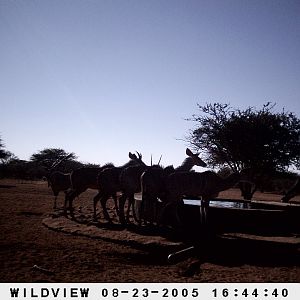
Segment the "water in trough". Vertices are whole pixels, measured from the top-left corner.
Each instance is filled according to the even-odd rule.
[[[225,232],[235,232],[262,233],[274,235],[279,234],[293,234],[300,231],[300,224],[299,220],[300,210],[300,206],[285,203],[258,201],[248,201],[228,199],[215,199],[210,201],[208,212],[208,221],[209,225],[214,231]],[[184,204],[181,216],[184,221],[187,225],[191,229],[199,218],[201,200],[191,199],[184,199]]]
[[[236,201],[228,201],[224,200],[220,201],[215,200],[211,200],[209,206],[210,204],[210,207],[230,208],[243,209],[248,209],[252,208],[252,207],[250,202]],[[188,199],[184,199],[184,204],[187,205],[193,205],[200,206],[201,202],[200,200]]]

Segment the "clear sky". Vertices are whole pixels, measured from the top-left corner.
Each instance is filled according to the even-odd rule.
[[[300,1],[282,0],[263,0],[178,1],[134,0],[42,0],[0,0],[0,135],[7,149],[22,159],[29,159],[31,155],[45,148],[61,148],[69,152],[74,152],[82,162],[124,164],[128,159],[128,152],[137,150],[143,154],[145,162],[149,164],[151,153],[155,163],[163,154],[162,165],[179,164],[185,157],[186,143],[181,140],[195,124],[184,120],[197,112],[197,103],[216,102],[230,103],[234,107],[244,108],[250,105],[259,108],[268,101],[276,102],[278,110],[284,108],[300,116]]]

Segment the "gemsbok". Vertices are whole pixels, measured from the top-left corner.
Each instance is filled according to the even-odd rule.
[[[206,163],[199,158],[199,153],[194,154],[191,150],[187,148],[186,151],[187,158],[183,161],[181,165],[174,169],[173,165],[164,168],[157,166],[152,167],[148,169],[142,174],[141,179],[142,202],[141,207],[141,217],[142,219],[145,215],[151,223],[154,221],[153,218],[156,214],[157,203],[158,199],[161,199],[165,197],[165,181],[168,176],[173,173],[177,173],[190,171],[194,166],[206,167]]]
[[[152,165],[152,155],[151,158],[151,166],[144,165],[130,166],[122,170],[119,177],[122,195],[119,198],[119,219],[121,224],[129,223],[130,211],[132,207],[133,214],[133,218],[138,222],[136,215],[134,207],[135,202],[134,193],[141,193],[141,176],[147,169],[152,168],[156,166],[159,166],[162,156],[160,158],[157,165]],[[128,200],[128,204],[127,208],[126,221],[125,218],[125,213],[124,208],[127,198]]]
[[[55,171],[61,163],[73,155],[69,154],[62,158],[55,161],[50,167],[46,168],[46,173],[45,177],[48,183],[48,187],[51,187],[52,190],[55,198],[54,197],[54,202],[53,209],[56,209],[57,205],[57,198],[60,191],[66,192],[70,187],[71,185],[70,177],[70,173],[66,173],[66,174],[59,171]]]
[[[116,204],[117,200],[117,192],[121,191],[120,179],[120,175],[123,170],[128,167],[136,165],[145,166],[145,164],[142,160],[142,155],[137,152],[137,157],[135,154],[129,153],[130,160],[125,164],[119,167],[108,168],[102,171],[98,175],[98,194],[94,198],[94,220],[98,219],[96,214],[97,204],[100,199],[104,217],[107,221],[111,223],[112,221],[108,213],[106,205],[107,201],[112,196]]]
[[[296,181],[294,185],[290,188],[281,200],[283,201],[281,202],[289,202],[290,199],[300,194],[300,176]]]
[[[105,169],[115,166],[109,162],[101,167],[82,167],[72,171],[70,177],[71,185],[70,189],[66,193],[65,197],[65,201],[64,210],[66,215],[68,208],[72,217],[73,215],[73,208],[72,204],[74,199],[87,190],[88,188],[97,190],[98,188],[97,177],[100,172]]]
[[[206,221],[207,208],[210,200],[217,197],[220,192],[229,189],[239,182],[241,178],[241,174],[237,172],[232,174],[225,178],[223,178],[211,171],[206,171],[201,173],[197,172],[178,172],[170,174],[166,179],[165,183],[166,185],[166,196],[164,199],[164,207],[161,214],[163,216],[168,209],[173,210],[172,215],[177,217],[176,218],[179,225],[181,223],[178,214],[178,207],[183,201],[183,196],[188,196],[192,198],[196,198],[201,197],[201,214],[202,222]]]
[[[66,193],[67,191],[71,186],[70,172],[66,174],[59,171],[54,171],[47,177],[48,187],[52,187],[51,188],[55,197],[54,200],[53,210],[57,208],[57,199],[58,195],[61,191]]]

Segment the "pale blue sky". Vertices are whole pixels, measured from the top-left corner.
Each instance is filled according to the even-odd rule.
[[[29,159],[30,155],[45,148],[61,148],[75,153],[80,161],[99,163],[113,162],[117,165],[126,162],[128,151],[141,151],[147,164],[152,153],[155,161],[163,154],[162,165],[179,164],[185,157],[186,144],[181,140],[195,124],[183,120],[197,112],[196,103],[223,102],[242,108],[250,105],[260,107],[268,101],[276,102],[278,110],[285,108],[300,115],[300,56],[300,1],[276,0],[196,1],[110,0],[106,1],[72,0],[15,1],[0,0],[0,103],[1,107],[0,134],[8,150],[22,159]]]

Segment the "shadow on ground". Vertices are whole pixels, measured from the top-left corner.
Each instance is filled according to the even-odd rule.
[[[247,264],[251,265],[260,266],[276,267],[283,266],[300,266],[300,243],[293,243],[288,242],[294,237],[280,237],[280,241],[273,242],[268,236],[263,240],[254,237],[246,238],[227,237],[219,234],[209,234],[194,230],[193,231],[177,233],[173,230],[166,228],[162,230],[155,227],[140,226],[132,224],[125,228],[119,224],[111,223],[102,223],[92,222],[82,218],[70,219],[60,215],[53,214],[43,220],[43,224],[50,229],[70,234],[84,236],[95,239],[98,239],[135,248],[145,252],[123,258],[133,263],[146,263],[152,265],[159,265],[171,263],[175,264],[191,258],[195,259],[192,261],[193,268],[197,265],[207,262],[225,266],[239,266]],[[167,258],[170,253],[177,252],[187,248],[191,248],[189,250],[168,262]],[[113,253],[114,257],[123,254]],[[299,241],[299,237],[294,238]],[[190,265],[185,266],[189,269]]]

